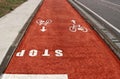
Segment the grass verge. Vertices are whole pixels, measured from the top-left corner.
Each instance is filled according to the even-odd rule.
[[[16,8],[17,7],[24,2],[28,0],[0,0],[0,17],[4,16],[5,15]]]

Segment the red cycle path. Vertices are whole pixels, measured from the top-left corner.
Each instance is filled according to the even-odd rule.
[[[15,52],[5,72],[7,74],[68,74],[68,78],[71,79],[119,79],[120,77],[120,61],[116,58],[111,50],[104,42],[99,36],[90,26],[83,18],[83,17],[79,15],[69,3],[65,0],[44,0],[42,7],[40,8],[30,24],[28,29],[26,33]],[[78,32],[70,32],[68,27],[72,25],[71,20],[73,20],[73,19],[77,21],[78,24],[80,24],[85,27],[88,28],[88,32],[76,31]],[[52,19],[53,22],[47,26],[47,30],[46,32],[42,32],[40,31],[41,27],[36,24],[36,19],[40,18],[44,20],[48,19]],[[37,55],[38,56],[30,57],[29,55],[29,51],[33,49],[35,49],[39,51]],[[54,51],[58,49],[60,49],[64,52],[62,57],[56,57]],[[22,50],[26,50],[25,55],[21,57],[17,57],[16,54]],[[50,56],[46,57],[42,56],[43,53],[45,49],[49,49]]]

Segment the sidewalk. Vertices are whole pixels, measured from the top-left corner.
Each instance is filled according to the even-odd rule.
[[[13,43],[21,30],[28,21],[33,14],[36,9],[42,1],[43,0],[28,0],[28,1],[24,3],[20,6],[10,13],[1,18],[0,19],[0,54],[1,52],[0,57],[0,66],[4,58],[10,47]]]

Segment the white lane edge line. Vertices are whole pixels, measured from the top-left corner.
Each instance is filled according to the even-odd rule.
[[[91,12],[96,16],[105,22],[111,27],[119,33],[120,33],[120,30],[110,23],[99,15],[90,9],[80,2],[76,0],[75,1],[80,4]]]
[[[103,2],[110,4],[115,6],[120,7],[120,5],[118,4],[113,3],[107,0],[100,0]]]
[[[1,79],[68,79],[68,75],[66,74],[3,74]]]

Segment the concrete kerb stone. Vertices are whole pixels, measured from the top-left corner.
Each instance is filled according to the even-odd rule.
[[[4,44],[7,40],[7,43],[9,44],[3,45],[4,49],[3,51],[1,46],[0,51],[0,52],[4,52],[4,54],[1,54],[0,63],[1,63],[0,66],[0,77],[6,68],[14,52],[18,45],[25,33],[28,27],[28,26],[30,23],[32,19],[41,5],[43,1],[44,0],[38,0],[32,1],[34,0],[29,0],[23,4],[19,7],[9,14],[5,16],[0,19],[0,24],[1,22],[4,26],[5,27],[0,27],[1,28],[4,30],[7,29],[7,26],[8,28],[7,32],[8,31],[9,32],[8,35],[5,34],[3,35],[7,37],[5,38],[10,38],[9,37],[11,33],[10,32],[12,32],[12,34],[16,34],[10,37],[11,38],[13,38],[9,41],[8,41],[9,39],[5,39],[3,36],[3,39],[2,39],[4,42],[1,42]],[[12,25],[12,23],[8,23],[11,24],[11,25],[11,28],[9,27],[10,25],[6,24],[5,23],[9,21],[9,22],[11,21],[11,22],[16,21]],[[20,16],[19,19],[20,17],[22,21],[16,22],[19,20],[18,19],[17,15],[18,16]],[[17,20],[15,21],[15,20],[12,21],[11,20],[10,18],[13,18]],[[21,26],[20,27],[19,30],[17,26]],[[24,16],[25,16],[27,15],[27,16],[25,19]],[[17,22],[18,23],[20,24],[17,24],[16,23]],[[26,11],[27,8],[28,11]],[[16,24],[16,26],[15,28],[15,24]],[[24,8],[25,10],[23,10]],[[25,11],[25,15],[24,13]],[[5,41],[4,40],[4,39],[6,40]],[[32,5],[33,4],[35,5]],[[24,11],[21,11],[22,10]],[[21,12],[23,13],[20,13]],[[13,31],[10,31],[11,30]]]
[[[73,7],[87,20],[89,24],[91,24],[92,27],[94,27],[92,28],[96,30],[98,34],[102,37],[102,39],[106,40],[105,41],[114,52],[114,53],[120,60],[120,45],[117,44],[119,43],[120,43],[119,41],[117,41],[117,43],[113,40],[119,40],[116,36],[117,35],[112,34],[106,27],[107,26],[109,26],[109,24],[102,20],[100,19],[102,18],[97,17],[90,9],[81,3],[76,0],[68,0]]]

